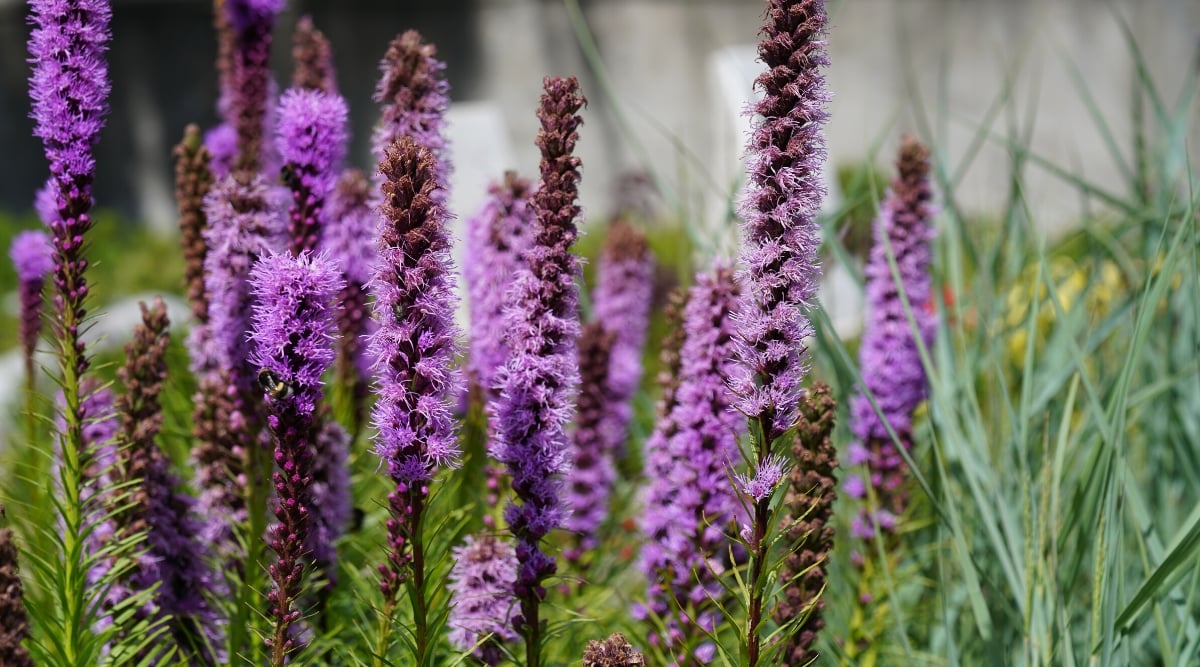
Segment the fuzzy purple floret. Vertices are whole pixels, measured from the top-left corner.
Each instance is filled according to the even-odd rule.
[[[58,182],[60,191],[91,185],[95,167],[91,151],[105,122],[110,88],[105,54],[110,37],[111,6],[107,0],[30,0],[31,22],[34,26],[29,41],[29,53],[33,68],[30,80],[30,95],[33,101],[34,136],[42,139],[52,175]]]
[[[275,18],[284,8],[286,4],[285,0],[224,0],[225,10],[233,28],[237,30],[243,30],[255,24],[260,24],[266,22],[273,22]]]
[[[742,380],[731,385],[737,397],[736,409],[762,425],[766,446],[794,425],[807,367],[807,349],[804,341],[813,331],[805,312],[815,301],[820,275],[818,256],[821,229],[816,217],[825,193],[820,173],[826,156],[822,126],[829,117],[825,107],[829,99],[820,68],[828,65],[824,38],[826,20],[823,0],[770,0],[758,56],[768,69],[755,82],[764,96],[747,110],[754,120],[748,147],[748,184],[740,209],[744,222],[739,276],[747,291],[747,304],[738,320],[738,357],[748,372]]]
[[[378,259],[378,252],[375,240],[378,222],[378,213],[371,208],[365,179],[358,170],[349,170],[342,173],[336,188],[326,204],[326,215],[327,221],[321,241],[321,247],[342,271],[348,282],[363,286],[369,283]],[[364,187],[358,188],[355,183],[361,179]]]
[[[205,146],[211,154],[211,160],[210,165],[215,177],[219,179],[229,174],[237,158],[238,152],[238,141],[236,129],[228,123],[220,123],[205,132],[203,141]]]
[[[743,514],[730,480],[731,465],[740,457],[736,438],[745,428],[745,419],[733,410],[725,381],[741,372],[734,358],[734,317],[741,302],[732,271],[720,266],[711,273],[700,274],[691,290],[683,316],[684,340],[680,353],[681,364],[672,408],[658,423],[646,444],[650,482],[640,529],[647,537],[639,564],[649,583],[648,608],[658,616],[669,619],[667,645],[678,645],[684,637],[701,637],[700,628],[712,628],[719,616],[709,598],[720,598],[721,586],[716,576],[723,571],[730,541],[726,537]],[[673,598],[696,606],[696,618],[671,618]]]
[[[447,587],[452,594],[452,605],[448,621],[450,642],[457,650],[464,651],[474,649],[473,654],[487,665],[499,665],[506,656],[500,644],[518,641],[519,636],[512,629],[511,617],[516,607],[516,601],[512,594],[518,567],[512,546],[492,535],[467,536],[465,544],[452,550],[454,564]]]
[[[444,187],[448,187],[451,170],[448,147],[444,132],[446,123],[445,115],[449,107],[449,85],[444,76],[445,64],[435,57],[437,52],[433,44],[423,43],[421,35],[415,31],[409,30],[393,39],[380,65],[381,76],[372,99],[381,105],[381,118],[372,133],[372,153],[378,161],[382,161],[389,146],[401,136],[411,136],[417,144],[430,150],[436,158],[436,178]],[[446,193],[444,189],[434,194],[439,203],[445,203]]]
[[[470,323],[469,336],[470,345],[468,366],[474,381],[489,397],[495,389],[496,371],[505,364],[508,355],[504,342],[503,310],[504,302],[518,268],[522,265],[521,254],[531,241],[536,216],[529,202],[533,187],[529,181],[509,172],[502,183],[492,183],[480,211],[467,221],[465,275],[469,300]]]
[[[36,192],[34,203],[34,209],[40,221],[48,227],[53,227],[59,216],[57,198],[58,187],[56,181],[51,176]]]
[[[10,249],[10,255],[20,283],[36,281],[40,284],[54,267],[53,250],[48,236],[45,232],[31,230],[20,232],[14,236]]]
[[[569,560],[576,561],[598,545],[598,530],[608,515],[609,499],[616,476],[611,445],[611,437],[606,431],[609,403],[607,388],[611,351],[616,337],[598,322],[590,322],[583,330],[578,343],[581,381],[576,406],[575,428],[572,434],[571,465],[567,478],[567,503],[571,511],[563,526],[576,536],[576,544],[565,553]]]
[[[241,392],[249,391],[253,381],[253,373],[246,364],[251,352],[248,336],[251,327],[251,305],[253,301],[249,279],[250,270],[259,257],[280,249],[283,243],[283,224],[276,196],[261,177],[234,174],[221,179],[214,184],[205,199],[205,211],[209,224],[203,235],[209,249],[204,261],[206,290],[209,295],[208,345],[219,369],[230,373]]]
[[[278,125],[276,131],[276,147],[284,166],[284,181],[291,191],[292,200],[289,212],[289,226],[293,253],[316,250],[322,230],[325,203],[332,193],[346,150],[348,138],[347,120],[348,112],[345,100],[339,95],[314,90],[288,89],[283,95],[278,108]]]

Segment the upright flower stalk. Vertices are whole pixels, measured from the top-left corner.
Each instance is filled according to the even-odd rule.
[[[732,269],[719,265],[713,272],[700,274],[688,293],[682,316],[683,339],[675,357],[675,378],[669,382],[659,420],[646,446],[651,481],[641,528],[647,538],[639,563],[648,583],[648,610],[665,621],[668,636],[659,638],[681,664],[708,664],[716,649],[706,638],[721,620],[717,601],[724,594],[718,577],[725,570],[731,543],[727,537],[742,512],[729,481],[731,465],[738,455],[737,436],[743,429],[744,420],[731,409],[726,382],[739,371],[734,355],[733,321],[741,299]]]
[[[378,238],[379,259],[376,265],[374,315],[379,327],[370,342],[378,385],[373,421],[378,433],[374,445],[396,487],[389,497],[390,518],[387,523],[389,551],[386,564],[380,566],[385,628],[381,628],[380,642],[390,639],[385,631],[402,587],[406,585],[412,602],[416,664],[425,665],[435,642],[430,629],[431,615],[424,521],[431,484],[439,468],[457,465],[460,454],[452,408],[461,390],[461,378],[454,366],[457,332],[454,322],[455,300],[446,212],[436,194],[442,186],[434,153],[406,135],[390,145],[380,166],[383,198]],[[379,646],[379,654],[386,654],[387,643]]]
[[[619,217],[610,227],[597,267],[597,281],[593,296],[594,317],[614,336],[610,357],[610,368],[606,384],[608,394],[605,429],[609,456],[622,454],[632,414],[632,400],[641,381],[643,348],[645,344],[652,301],[654,261],[643,233]]]
[[[232,61],[232,93],[229,103],[229,115],[237,140],[237,157],[233,166],[235,170],[257,172],[263,165],[265,121],[271,96],[271,76],[269,64],[273,28],[277,16],[283,8],[284,0],[224,0],[223,6],[233,38]]]
[[[310,559],[309,534],[312,529],[314,509],[311,488],[317,432],[314,419],[322,396],[322,377],[334,358],[332,345],[335,334],[333,302],[341,286],[337,269],[323,257],[303,253],[298,257],[280,253],[263,258],[252,268],[251,277],[255,295],[252,362],[258,369],[259,383],[265,395],[267,423],[273,437],[276,468],[272,475],[276,500],[274,514],[278,522],[270,527],[268,542],[278,559],[267,567],[273,586],[267,597],[274,629],[267,641],[272,667],[282,667],[303,645],[295,627],[304,614],[297,604],[304,591],[304,576]]]
[[[505,309],[506,336],[511,355],[497,380],[501,389],[490,406],[497,429],[491,453],[507,467],[515,497],[504,514],[517,545],[518,573],[514,590],[520,604],[520,614],[513,619],[515,629],[525,638],[527,667],[542,667],[541,647],[544,630],[538,611],[546,592],[542,582],[557,571],[555,559],[543,551],[541,542],[551,530],[562,526],[567,515],[562,496],[562,477],[568,466],[569,442],[565,430],[578,381],[576,342],[579,332],[578,287],[579,264],[569,249],[577,238],[579,158],[573,155],[581,118],[577,115],[585,102],[575,78],[546,78],[538,114],[541,125],[536,142],[541,151],[541,181],[532,201],[537,219],[533,241],[524,254],[527,265],[519,271],[511,290],[513,297]]]
[[[608,416],[607,386],[610,372],[610,355],[616,337],[597,322],[593,322],[585,326],[579,340],[579,365],[581,380],[576,409],[575,429],[572,435],[572,464],[568,475],[567,492],[571,512],[565,523],[565,528],[573,534],[574,545],[565,555],[569,561],[579,561],[586,552],[595,548],[598,542],[597,532],[608,513],[609,495],[616,475],[605,430]]]
[[[372,135],[373,154],[380,163],[386,159],[386,151],[402,136],[410,136],[419,145],[434,153],[437,181],[446,187],[449,182],[450,165],[447,144],[444,136],[445,114],[449,106],[449,87],[444,75],[445,64],[436,58],[436,46],[423,42],[419,32],[409,30],[397,36],[390,44],[380,65],[382,75],[375,90],[374,101],[381,105],[381,117]],[[446,194],[444,190],[434,194],[439,203],[444,203]]]
[[[905,508],[907,468],[898,446],[908,450],[912,444],[912,414],[928,394],[928,380],[920,356],[918,338],[927,348],[932,345],[937,321],[926,307],[931,298],[932,191],[929,180],[929,151],[913,137],[904,137],[899,152],[896,177],[875,223],[875,240],[865,272],[868,312],[860,349],[860,363],[865,387],[851,404],[855,439],[848,462],[852,465],[866,464],[879,508],[874,512],[864,509],[854,524],[854,534],[868,540],[874,537],[876,527],[891,533]],[[846,493],[859,499],[866,496],[867,484],[855,476],[846,481]],[[899,274],[891,272],[893,260]],[[872,405],[868,392],[879,409]],[[888,431],[889,424],[897,440]]]
[[[334,399],[349,405],[350,422],[349,427],[350,440],[354,442],[362,428],[372,372],[372,362],[365,341],[372,328],[368,304],[368,286],[377,256],[375,240],[378,217],[370,202],[370,182],[360,169],[347,169],[342,172],[326,207],[327,225],[321,237],[321,247],[341,270],[345,283],[339,298],[340,307],[337,316],[339,334],[336,367],[337,384]]]
[[[54,268],[53,250],[49,236],[40,231],[23,231],[14,236],[10,251],[10,256],[17,274],[20,312],[19,338],[23,355],[27,388],[32,392],[36,381],[34,355],[42,327],[42,296],[45,279]]]
[[[211,166],[211,154],[202,142],[199,128],[195,124],[187,126],[183,139],[173,150],[175,161],[175,193],[185,265],[184,281],[191,310],[196,324],[205,324],[208,319],[208,300],[204,282],[204,261],[207,254],[207,245],[204,238],[207,221],[204,209],[204,199],[212,185],[214,178]]]
[[[468,260],[463,268],[467,284],[470,318],[468,367],[472,380],[482,391],[485,399],[495,395],[497,370],[506,364],[507,354],[503,339],[503,312],[505,297],[522,262],[521,255],[532,239],[536,213],[530,204],[533,189],[531,182],[510,171],[505,174],[503,181],[490,184],[487,196],[480,210],[468,220],[465,241]]]
[[[49,222],[53,247],[54,316],[52,322],[63,393],[62,428],[58,434],[62,458],[58,503],[62,524],[62,551],[54,555],[52,567],[60,585],[54,609],[43,612],[48,632],[60,638],[48,649],[55,659],[68,664],[91,654],[88,618],[98,592],[88,586],[82,537],[86,531],[82,492],[82,475],[91,458],[83,433],[84,424],[82,381],[90,360],[80,336],[84,323],[88,286],[85,275],[88,262],[84,255],[86,234],[92,226],[92,185],[96,171],[92,152],[108,111],[109,80],[105,55],[110,37],[111,8],[107,0],[30,0],[32,30],[28,44],[32,72],[29,80],[35,136],[40,137],[49,163],[56,213]]]
[[[822,127],[828,116],[825,106],[829,98],[820,68],[828,64],[825,41],[826,19],[823,0],[769,0],[758,56],[767,68],[755,81],[764,96],[749,109],[755,118],[748,146],[748,188],[740,210],[745,221],[740,277],[747,291],[746,305],[738,320],[738,356],[747,373],[730,385],[737,397],[735,407],[749,418],[751,443],[750,477],[742,488],[753,511],[752,523],[744,534],[750,550],[748,615],[746,643],[749,667],[757,667],[761,656],[769,542],[767,532],[773,521],[769,485],[786,467],[775,451],[777,442],[795,425],[802,393],[801,382],[807,371],[805,338],[813,331],[804,311],[815,300],[820,276],[818,261],[820,227],[816,217],[824,194],[820,173],[825,157]]]
[[[313,90],[292,88],[284,93],[279,106],[276,146],[283,163],[283,179],[291,194],[289,213],[290,248],[294,254],[315,251],[319,242],[325,215],[325,204],[332,192],[345,154],[347,140],[347,107],[341,96]]]
[[[789,473],[786,501],[787,516],[782,519],[782,531],[788,547],[788,555],[780,571],[779,582],[785,595],[774,613],[776,623],[782,630],[784,665],[809,665],[820,656],[813,648],[818,633],[825,626],[823,615],[828,560],[833,548],[834,529],[832,523],[833,504],[836,499],[836,480],[834,472],[838,464],[836,450],[830,438],[835,422],[836,403],[827,385],[817,383],[810,389],[800,407],[800,419],[792,446],[792,456],[796,463]]]
[[[154,625],[166,623],[168,635],[188,659],[188,664],[209,665],[223,659],[224,629],[204,596],[213,589],[213,576],[206,559],[206,545],[199,540],[200,524],[194,513],[194,500],[179,489],[180,481],[170,470],[170,461],[155,442],[164,419],[158,399],[167,376],[166,350],[169,343],[168,321],[165,303],[159,297],[150,309],[141,303],[142,323],[135,328],[133,341],[126,347],[127,361],[118,374],[126,392],[115,400],[121,424],[117,436],[117,481],[130,484],[130,492],[112,512],[118,535],[126,538],[145,533],[145,551],[123,577],[123,584],[132,595],[157,585],[149,602],[135,613],[134,619],[150,621]]]

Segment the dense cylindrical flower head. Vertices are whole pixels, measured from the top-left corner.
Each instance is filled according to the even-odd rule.
[[[236,129],[228,123],[221,123],[205,131],[203,139],[204,145],[211,155],[211,168],[215,178],[223,178],[232,172],[238,157],[238,138]]]
[[[571,512],[565,523],[565,528],[574,534],[576,546],[566,553],[568,560],[579,560],[583,553],[596,547],[597,532],[608,513],[609,497],[616,474],[605,428],[607,424],[609,400],[607,386],[610,368],[610,355],[616,336],[598,322],[593,322],[584,327],[579,342],[580,387],[576,408],[575,429],[572,435],[572,464],[567,477],[567,502]]]
[[[452,594],[452,604],[448,621],[450,642],[457,650],[464,651],[474,648],[473,654],[487,665],[499,665],[506,655],[501,645],[517,641],[518,637],[512,628],[511,620],[516,604],[512,591],[516,581],[517,563],[512,546],[493,535],[482,534],[467,537],[465,543],[453,550],[453,566],[447,587]]]
[[[584,653],[582,661],[582,667],[641,667],[646,664],[645,659],[621,633],[614,633],[603,641],[593,640],[589,641]]]
[[[321,247],[342,272],[346,284],[339,296],[337,377],[340,386],[348,387],[353,401],[353,435],[358,433],[365,415],[365,408],[372,376],[372,360],[366,344],[367,337],[374,329],[374,321],[369,317],[368,300],[368,285],[379,254],[375,242],[378,214],[370,203],[370,184],[364,173],[357,169],[346,169],[342,173],[326,206],[326,224],[321,237]]]
[[[292,86],[297,88],[322,91],[330,95],[337,94],[337,88],[332,49],[329,40],[314,24],[310,16],[303,16],[297,23],[293,37],[292,55],[294,66],[292,81]]]
[[[779,626],[786,629],[782,641],[786,642],[784,665],[808,665],[819,656],[813,647],[818,633],[825,625],[822,615],[828,558],[832,552],[834,535],[833,504],[836,499],[836,479],[834,473],[838,464],[836,450],[830,438],[835,422],[836,404],[827,385],[817,383],[809,390],[801,405],[796,437],[792,444],[792,453],[795,464],[789,474],[786,511],[782,527],[789,553],[778,577],[785,595],[773,613]]]
[[[615,336],[610,356],[608,416],[605,427],[610,448],[618,453],[622,450],[632,413],[632,400],[641,380],[643,349],[648,328],[650,308],[653,300],[653,279],[654,263],[643,233],[624,220],[618,219],[611,225],[597,267],[597,282],[592,297],[594,317]]]
[[[12,667],[33,667],[34,663],[29,653],[22,643],[30,634],[28,618],[23,601],[23,585],[19,575],[18,552],[12,531],[0,528],[0,664]],[[0,505],[0,516],[3,516],[3,505]]]
[[[381,119],[372,134],[373,153],[380,163],[385,159],[387,150],[400,136],[410,136],[421,146],[431,151],[436,159],[435,166],[437,181],[446,187],[449,182],[450,165],[448,148],[444,133],[446,112],[449,106],[449,87],[444,75],[445,64],[436,58],[436,46],[422,42],[421,34],[409,29],[396,37],[390,44],[380,65],[382,75],[377,85],[373,100],[381,105]],[[433,195],[441,204],[446,200],[445,191]]]
[[[105,56],[110,38],[111,7],[107,0],[30,0],[31,22],[34,26],[29,39],[30,62],[33,66],[30,81],[30,95],[33,101],[34,136],[42,139],[51,173],[63,198],[75,199],[70,190],[77,189],[88,199],[95,168],[91,150],[97,141],[108,111],[109,79]]]
[[[879,516],[859,518],[860,532],[871,534],[874,521],[889,529],[904,509],[905,498],[901,488],[907,468],[885,424],[890,425],[904,448],[911,447],[913,411],[927,397],[928,381],[920,356],[919,344],[901,296],[906,297],[920,340],[927,348],[932,345],[937,321],[928,307],[932,294],[930,271],[933,208],[928,150],[911,136],[903,139],[897,162],[898,174],[875,223],[875,240],[865,272],[868,311],[860,349],[860,362],[865,388],[874,398],[883,416],[878,415],[864,390],[852,403],[853,430],[857,441],[851,451],[851,464],[866,463],[881,506]],[[848,482],[851,495],[866,495],[862,481]],[[893,276],[889,259],[889,250],[898,270],[898,282]]]
[[[577,204],[580,161],[573,153],[582,119],[577,115],[585,102],[576,79],[546,78],[538,115],[541,125],[536,141],[541,151],[541,181],[532,201],[537,219],[533,241],[524,254],[527,265],[518,272],[505,313],[506,342],[512,354],[496,379],[500,390],[490,407],[497,430],[491,453],[508,469],[515,498],[504,514],[517,543],[516,555],[520,564],[515,592],[522,601],[522,617],[514,620],[520,628],[537,622],[524,616],[535,611],[544,591],[540,583],[556,571],[555,559],[541,550],[541,540],[552,530],[562,526],[567,514],[562,497],[562,477],[568,466],[569,441],[565,432],[578,382],[576,342],[579,333],[578,290],[579,263],[570,250],[578,234],[576,223],[580,210]]]
[[[828,64],[824,38],[826,19],[823,0],[770,0],[758,53],[767,70],[755,82],[764,95],[748,109],[755,119],[748,147],[748,185],[740,210],[744,219],[740,277],[747,290],[747,304],[738,320],[739,358],[749,372],[732,387],[738,398],[736,408],[762,426],[765,446],[795,424],[803,377],[807,371],[807,349],[804,340],[813,332],[804,310],[813,304],[818,289],[820,229],[816,216],[825,193],[820,174],[826,156],[822,127],[828,116],[825,106],[829,98],[820,69]]]
[[[712,655],[712,645],[702,643],[703,631],[714,627],[720,616],[713,601],[723,595],[718,576],[727,566],[728,537],[742,512],[729,477],[732,463],[739,456],[737,438],[744,427],[744,419],[731,408],[726,382],[741,371],[734,357],[734,317],[742,301],[732,270],[720,265],[711,272],[700,274],[690,289],[683,313],[684,339],[678,357],[678,373],[669,413],[660,419],[646,446],[652,481],[647,494],[641,528],[647,538],[639,564],[648,581],[648,610],[668,621],[668,636],[662,639],[669,646],[696,645],[696,656],[679,656],[682,662],[705,661]],[[673,601],[692,607],[694,615],[689,618]]]
[[[438,467],[457,465],[460,453],[452,407],[461,391],[461,375],[454,366],[458,331],[454,323],[455,301],[446,211],[434,194],[443,186],[438,179],[435,154],[408,136],[401,136],[388,150],[379,168],[384,179],[374,283],[374,315],[379,328],[370,338],[370,352],[374,360],[378,396],[372,417],[377,431],[375,446],[397,488],[389,498],[393,518],[388,522],[390,551],[388,564],[382,567],[384,596],[392,600],[404,578],[411,555],[407,551],[414,539],[420,539],[419,529],[428,487]]]
[[[169,342],[167,308],[160,297],[151,309],[142,304],[142,323],[135,329],[133,341],[126,347],[127,361],[118,374],[126,392],[117,398],[116,407],[120,416],[115,479],[134,484],[113,515],[118,535],[130,536],[145,532],[145,552],[136,559],[133,569],[123,574],[123,585],[131,595],[157,586],[148,602],[138,611],[138,618],[157,623],[165,622],[171,638],[189,657],[189,664],[206,665],[220,659],[224,628],[204,595],[213,592],[214,576],[208,564],[206,544],[200,540],[201,525],[194,511],[194,500],[180,489],[180,480],[170,471],[170,461],[155,441],[163,420],[159,399],[167,375],[166,352]]]
[[[262,176],[239,172],[221,179],[211,189],[205,200],[204,210],[209,224],[203,235],[208,247],[204,264],[206,289],[209,296],[209,319],[214,357],[219,368],[230,373],[239,390],[247,390],[253,385],[253,372],[247,362],[251,353],[247,336],[250,329],[252,295],[248,279],[251,267],[260,256],[281,247],[283,227],[278,204]]]
[[[234,129],[237,135],[238,155],[234,168],[255,172],[263,165],[264,137],[264,122],[271,95],[271,76],[269,64],[273,28],[277,16],[283,8],[284,0],[224,0],[224,10],[233,34],[234,47],[232,56],[233,90],[229,103],[230,113],[226,120]]]
[[[530,204],[532,189],[531,182],[510,171],[506,173],[502,182],[490,184],[487,196],[479,211],[466,222],[466,262],[463,268],[467,285],[470,318],[468,367],[475,383],[490,397],[494,391],[497,370],[506,363],[507,351],[503,339],[503,311],[505,299],[518,269],[522,264],[521,255],[532,239],[536,216]]]
[[[340,273],[324,256],[272,254],[261,259],[250,272],[255,295],[252,362],[258,370],[258,381],[265,395],[267,422],[274,439],[274,459],[277,466],[272,477],[276,499],[275,515],[279,522],[270,527],[268,544],[279,558],[267,568],[274,585],[267,597],[276,627],[268,641],[272,664],[278,667],[300,646],[302,637],[292,630],[303,614],[295,605],[303,591],[304,570],[311,556],[309,535],[314,523],[312,487],[314,468],[314,453],[317,443],[316,412],[322,393],[322,377],[334,359],[334,300],[341,287]]]
[[[202,142],[199,128],[193,124],[187,126],[183,138],[173,151],[175,162],[175,193],[185,265],[184,278],[189,303],[196,323],[206,323],[208,314],[208,301],[204,281],[204,260],[207,253],[207,247],[203,235],[207,225],[204,209],[204,199],[212,185],[214,179],[211,165],[212,155]]]
[[[279,104],[276,146],[282,160],[285,185],[290,189],[292,198],[289,214],[289,226],[292,253],[316,250],[321,235],[326,200],[333,191],[339,169],[344,158],[348,139],[346,102],[340,95],[311,90],[294,88],[285,91]]]
[[[49,237],[42,231],[23,231],[14,236],[10,250],[10,256],[17,274],[21,318],[19,336],[24,356],[27,376],[31,378],[34,372],[33,356],[41,329],[42,295],[45,278],[54,267],[53,250]]]

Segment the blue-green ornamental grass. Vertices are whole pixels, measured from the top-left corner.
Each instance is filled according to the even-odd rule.
[[[822,148],[824,32],[838,27],[819,0],[769,1],[748,197],[726,203],[748,217],[742,265],[721,254],[666,186],[663,220],[624,211],[651,254],[621,289],[653,302],[648,326],[633,312],[607,313],[597,291],[604,241],[615,225],[576,239],[579,145],[593,140],[576,81],[550,78],[543,106],[542,178],[497,173],[490,207],[469,219],[468,304],[482,321],[454,326],[442,119],[449,93],[434,48],[412,31],[385,45],[376,136],[387,165],[322,163],[320,189],[271,140],[281,122],[296,142],[310,135],[263,79],[279,1],[225,0],[221,128],[190,128],[176,153],[182,245],[133,228],[91,205],[92,155],[107,106],[106,48],[111,10],[105,0],[32,0],[31,90],[50,181],[40,198],[53,266],[26,267],[32,220],[0,216],[0,243],[19,245],[0,280],[23,310],[0,313],[0,345],[17,350],[40,321],[34,381],[3,419],[0,484],[0,665],[586,665],[997,665],[1200,665],[1200,237],[1196,179],[1184,139],[1196,130],[1196,76],[1168,95],[1148,73],[1135,42],[1126,42],[1137,71],[1132,108],[1149,110],[1126,151],[1100,108],[1087,109],[1127,182],[1111,191],[1033,151],[1020,121],[1004,132],[982,124],[962,159],[950,161],[942,143],[957,122],[942,101],[917,101],[909,130],[928,150],[931,227],[916,263],[901,229],[870,252],[872,290],[888,292],[886,330],[840,338],[811,292],[823,264],[844,264],[862,287],[867,220],[896,210],[884,197],[896,174],[878,172],[902,134],[890,129],[867,165],[827,165]],[[985,217],[965,214],[957,193],[981,146],[992,144],[1012,154],[1007,205]],[[1032,179],[1058,178],[1097,206],[1070,234],[1047,241],[1024,194]],[[120,295],[148,291],[189,303],[168,322],[162,302],[147,306],[129,347],[78,342]],[[577,347],[595,363],[595,344],[640,336],[646,332],[646,346],[618,364],[634,392],[606,390],[598,369],[579,402]],[[298,30],[296,87],[336,93],[327,39],[306,19]],[[927,378],[927,389],[896,418],[888,347],[859,341],[905,340],[905,376]],[[565,0],[580,42],[604,97],[608,80],[575,0]],[[567,490],[573,459],[593,464],[612,491]],[[871,421],[872,448],[892,453],[883,469],[857,449],[851,414]],[[820,170],[837,171],[844,206],[818,212]],[[625,432],[624,441],[582,451],[577,423]],[[317,264],[326,278],[316,297],[278,275]],[[569,498],[589,498],[587,535],[569,533]],[[1020,107],[1011,88],[998,89],[993,114]],[[164,553],[189,555],[185,574],[164,567]],[[676,318],[662,316],[672,286],[680,293]],[[670,185],[657,163],[646,163],[651,182]],[[320,359],[302,378],[289,363]]]

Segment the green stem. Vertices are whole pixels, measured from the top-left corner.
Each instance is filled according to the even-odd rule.
[[[525,624],[524,632],[526,647],[526,667],[541,667],[541,625],[539,617],[540,607],[536,590],[527,598],[520,601]]]
[[[373,667],[385,667],[385,660],[389,647],[392,635],[393,620],[396,599],[392,597],[385,600],[384,608],[379,621],[374,652]]]
[[[765,576],[768,547],[767,534],[771,516],[770,496],[754,504],[753,529],[752,540],[750,544],[750,578],[747,627],[747,635],[748,667],[757,667],[760,658],[761,644],[760,628],[763,620],[763,611],[766,588]],[[770,454],[771,444],[767,439],[768,427],[760,418],[751,421],[751,430],[756,466],[761,466]]]

